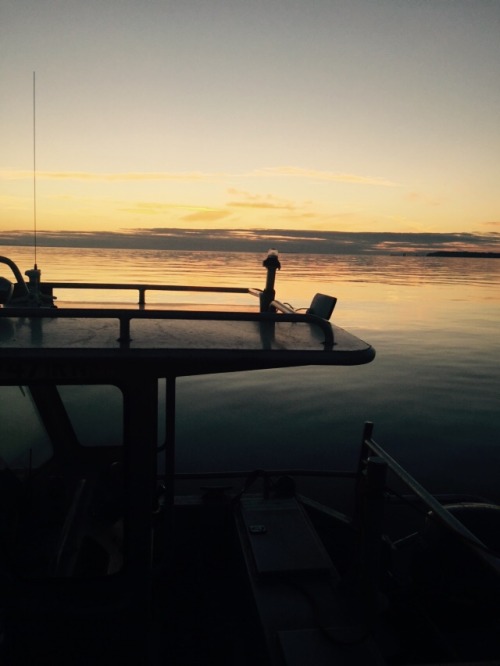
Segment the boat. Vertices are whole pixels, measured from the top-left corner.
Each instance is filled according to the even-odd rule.
[[[319,292],[303,310],[276,299],[276,276],[282,264],[274,249],[264,259],[265,288],[57,282],[43,282],[37,266],[23,274],[11,259],[0,257],[10,276],[0,278],[0,395],[13,405],[0,427],[0,662],[9,666],[86,664],[268,666],[467,664],[500,665],[499,550],[499,507],[479,497],[433,496],[373,438],[373,424],[367,420],[360,435],[358,463],[354,469],[289,469],[285,460],[281,468],[178,473],[175,452],[176,381],[178,377],[275,368],[361,365],[374,361],[374,348],[330,321],[337,299]],[[146,298],[151,291],[198,293],[227,292],[246,300],[240,307],[150,305]],[[68,289],[111,290],[118,295],[112,304],[66,303],[58,297]],[[117,305],[123,290],[137,292],[138,304]],[[103,413],[115,419],[116,438],[109,438]],[[165,438],[159,441],[159,419],[164,420]]]

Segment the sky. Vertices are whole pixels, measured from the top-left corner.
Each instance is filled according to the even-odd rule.
[[[467,239],[462,247],[500,251],[500,0],[147,0],[2,0],[0,7],[0,234],[29,234],[36,224],[38,236],[125,235],[139,239],[160,229],[191,230],[203,244],[204,231],[252,236],[255,230],[311,234],[352,233],[420,234]]]

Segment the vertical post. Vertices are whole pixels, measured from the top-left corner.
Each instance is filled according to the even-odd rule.
[[[134,376],[122,386],[124,394],[124,451],[126,494],[125,551],[125,571],[128,578],[128,588],[132,608],[138,619],[147,620],[151,595],[152,541],[152,525],[153,503],[156,487],[156,464],[158,401],[157,378],[139,374]]]
[[[380,609],[381,597],[380,591],[382,556],[382,543],[385,508],[385,490],[388,466],[382,458],[375,456],[367,457],[360,481],[358,501],[358,513],[357,520],[361,538],[360,545],[360,580],[361,592],[366,600],[368,612],[376,612]]]
[[[170,376],[166,378],[166,395],[165,416],[166,420],[165,427],[165,454],[164,481],[166,496],[166,500],[169,504],[165,508],[167,524],[167,528],[171,525],[172,521],[174,497],[175,454],[175,439],[176,435],[175,431],[176,407],[176,376]]]
[[[367,441],[372,439],[372,437],[374,426],[373,422],[368,421],[364,423],[363,434],[363,442]]]
[[[174,524],[175,502],[175,452],[176,406],[176,376],[166,376],[165,381],[165,439],[163,444],[157,449],[157,453],[162,453],[162,470],[158,477],[162,479],[164,495],[161,501],[161,513],[161,528],[155,532],[155,542],[161,555],[161,560],[155,562],[156,573],[168,576],[171,571],[175,552]]]
[[[117,340],[120,344],[121,347],[128,347],[130,342],[132,341],[130,334],[130,319],[125,313],[120,313],[119,318],[119,324],[120,330],[119,337]]]
[[[366,443],[366,442],[371,440],[374,426],[372,422],[367,421],[364,424],[360,448],[356,477],[355,500],[354,515],[353,519],[356,526],[360,528],[361,515],[362,509],[362,501],[364,489],[365,468],[369,453],[370,450]]]
[[[278,256],[278,251],[272,248],[268,252],[267,258],[263,261],[263,265],[267,270],[266,285],[263,291],[260,295],[260,311],[265,312],[270,311],[272,302],[275,298],[275,291],[274,287],[275,281],[276,271],[281,269],[281,265]]]

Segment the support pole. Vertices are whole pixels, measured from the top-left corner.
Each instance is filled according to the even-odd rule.
[[[152,519],[154,504],[156,473],[157,425],[158,419],[158,394],[156,378],[138,375],[132,378],[121,387],[124,393],[124,441],[126,497],[125,546],[125,573],[128,577],[127,588],[132,608],[136,611],[138,617],[147,618],[151,597],[152,545]]]
[[[359,556],[360,560],[360,590],[366,601],[368,612],[376,612],[380,610],[382,604],[381,585],[381,575],[384,519],[385,513],[385,491],[388,466],[382,458],[375,456],[370,456],[366,460],[358,488],[358,510],[357,521],[361,539]]]

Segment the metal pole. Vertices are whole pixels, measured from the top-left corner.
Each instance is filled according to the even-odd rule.
[[[363,477],[360,501],[360,530],[361,534],[360,553],[360,579],[361,593],[365,597],[368,613],[376,613],[380,610],[382,601],[380,590],[381,582],[382,543],[385,509],[385,490],[388,467],[384,460],[380,457],[372,456],[367,459]]]

